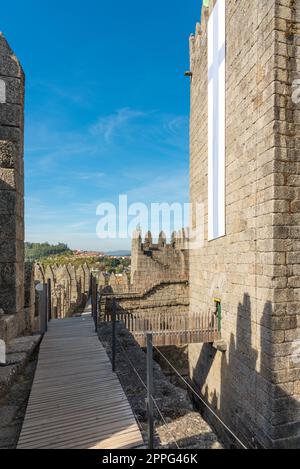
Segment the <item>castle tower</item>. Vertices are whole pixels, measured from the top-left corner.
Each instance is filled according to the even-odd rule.
[[[300,24],[300,1],[289,2],[252,0],[211,0],[208,8],[203,7],[202,24],[190,41],[191,102],[190,131],[191,163],[190,194],[192,203],[203,203],[205,236],[203,247],[190,250],[190,312],[221,311],[221,331],[228,348],[224,354],[207,344],[203,346],[193,345],[189,347],[190,373],[198,389],[224,421],[248,447],[283,448],[299,448],[300,444],[300,247],[299,243],[300,189],[300,118],[299,105],[293,97],[296,79],[300,74],[300,65],[298,49]]]
[[[4,334],[4,329],[9,337],[14,337],[23,331],[24,327],[24,181],[23,158],[24,124],[24,75],[21,65],[8,44],[2,33],[0,33],[0,307],[4,312],[4,316],[0,321],[0,339]]]

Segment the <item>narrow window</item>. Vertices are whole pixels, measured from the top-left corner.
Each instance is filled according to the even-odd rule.
[[[208,26],[208,239],[213,240],[225,235],[225,116],[225,48],[225,0],[218,0],[209,19]]]

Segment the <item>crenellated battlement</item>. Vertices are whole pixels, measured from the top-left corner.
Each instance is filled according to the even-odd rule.
[[[47,284],[49,280],[51,284],[51,295],[52,317],[57,318],[64,318],[70,316],[86,303],[90,290],[90,282],[92,271],[86,263],[80,266],[75,266],[70,263],[61,265],[56,264],[45,266],[37,262],[33,268],[33,277],[35,283]],[[135,287],[130,284],[129,278],[127,273],[106,275],[101,271],[93,273],[97,280],[99,291],[105,294],[121,294],[136,293]]]
[[[193,59],[193,55],[200,45],[206,43],[207,35],[207,26],[208,20],[216,0],[211,0],[209,7],[207,7],[202,4],[202,9],[200,15],[200,22],[196,22],[195,33],[190,35],[189,41],[190,45],[190,53],[191,59]]]
[[[51,290],[51,299],[52,317],[57,318],[63,318],[72,315],[77,309],[85,304],[88,298],[90,286],[91,271],[87,264],[75,267],[74,265],[70,264],[59,265],[55,264],[45,267],[41,264],[38,263],[34,265],[34,279],[35,283],[47,284],[50,280]]]
[[[160,233],[157,243],[154,243],[152,234],[148,231],[142,243],[142,232],[136,232],[132,242],[131,286],[133,285],[136,291],[142,291],[150,287],[158,282],[169,281],[188,280],[188,261],[189,257],[188,250],[188,231],[183,229],[172,234],[170,243],[168,243],[164,232]]]

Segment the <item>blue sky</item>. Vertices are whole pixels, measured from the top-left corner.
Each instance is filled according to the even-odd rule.
[[[153,0],[149,2],[138,0],[50,0],[16,0],[10,5],[7,1],[1,8],[1,21],[0,28],[21,61],[26,74],[26,120],[25,139],[26,241],[67,242],[72,248],[106,250],[129,248],[129,242],[125,240],[99,240],[96,235],[96,226],[99,218],[96,214],[97,204],[104,202],[117,203],[119,194],[128,194],[128,202],[188,202],[188,139],[189,83],[183,72],[189,68],[188,38],[200,16],[201,0]]]

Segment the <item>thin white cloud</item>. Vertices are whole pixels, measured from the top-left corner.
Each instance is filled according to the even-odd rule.
[[[89,226],[93,224],[95,225],[95,220],[85,220],[80,222],[72,224],[69,227],[73,230],[74,230]]]
[[[98,178],[103,178],[105,175],[105,173],[101,172],[76,172],[75,174],[74,172],[74,177],[81,180],[94,180]]]
[[[117,133],[123,128],[127,126],[129,122],[137,118],[147,115],[143,112],[129,108],[122,108],[117,111],[113,114],[99,118],[98,122],[96,124],[92,125],[90,130],[93,135],[99,135],[103,137],[105,142],[108,144],[112,143],[113,136]]]
[[[71,242],[76,247],[86,248],[94,246],[98,243],[95,233],[90,232],[97,223],[96,208],[100,202],[117,202],[119,191],[128,195],[129,203],[142,202],[148,204],[152,202],[172,202],[188,200],[188,167],[184,162],[188,157],[188,118],[151,110],[143,111],[126,107],[106,116],[100,116],[94,124],[71,131],[64,121],[55,123],[51,120],[30,124],[30,136],[28,150],[30,163],[26,173],[31,175],[28,184],[30,197],[26,200],[27,212],[27,239]],[[31,182],[35,176],[40,183],[42,178],[51,178],[51,184],[47,181],[41,193],[32,187]],[[108,158],[117,164],[115,171],[104,169]],[[62,157],[67,161],[65,172],[58,170]],[[147,161],[152,160],[159,164],[147,165]],[[87,165],[87,158],[93,161],[91,166]],[[103,190],[99,191],[99,200],[97,190],[98,185]],[[119,248],[124,247],[121,240]],[[109,246],[113,251],[113,243]],[[136,163],[138,158],[141,164]]]
[[[169,203],[179,201],[187,202],[189,200],[188,187],[188,170],[183,170],[181,171],[177,171],[169,172],[168,175],[164,174],[160,174],[152,175],[146,183],[142,180],[129,190],[127,194],[131,201],[145,202],[148,203],[167,202]]]

